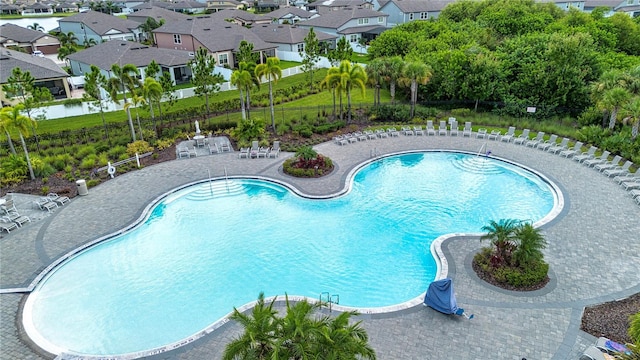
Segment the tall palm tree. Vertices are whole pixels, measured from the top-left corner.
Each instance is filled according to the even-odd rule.
[[[70,31],[66,33],[62,32],[57,35],[57,37],[59,41],[62,46],[69,45],[76,45],[78,41],[78,39],[74,33]]]
[[[605,92],[604,91],[600,104],[607,109],[611,109],[608,128],[613,129],[616,123],[618,113],[623,105],[631,98],[631,93],[624,88],[620,87],[615,87]]]
[[[314,305],[305,300],[298,302],[292,306],[287,296],[286,305],[287,310],[285,316],[281,319],[279,329],[279,337],[276,348],[277,357],[284,359],[304,359],[313,358],[316,350],[314,346],[322,335],[322,329],[323,323],[315,320],[312,316],[319,305]]]
[[[368,64],[366,68],[366,72],[368,79],[368,83],[372,85],[374,89],[374,106],[379,106],[381,102],[380,99],[380,92],[383,80],[383,73],[385,69],[385,63],[383,59],[377,58],[372,61]]]
[[[413,61],[406,64],[403,70],[403,76],[401,80],[404,85],[409,85],[411,93],[411,104],[410,117],[413,118],[415,113],[415,108],[417,101],[417,96],[418,84],[425,84],[428,82],[432,75],[431,69],[425,64],[417,61]]]
[[[131,115],[130,110],[126,105],[128,103],[127,90],[132,90],[137,82],[136,75],[138,75],[138,70],[136,66],[132,64],[127,64],[121,67],[117,64],[113,64],[111,68],[111,76],[108,80],[108,90],[112,99],[116,102],[118,102],[117,97],[118,92],[122,92],[127,115],[133,141],[136,141],[136,134]]]
[[[35,22],[31,25],[27,25],[27,28],[33,30],[43,32],[45,31],[44,27],[42,27],[39,23]]]
[[[25,155],[30,176],[32,180],[36,178],[35,177],[24,136],[29,136],[29,131],[37,126],[37,122],[29,117],[22,114],[21,112],[24,108],[24,105],[20,104],[12,107],[5,107],[0,110],[0,118],[5,127],[15,130],[18,132]]]
[[[489,240],[492,244],[494,248],[494,266],[499,266],[509,261],[510,255],[515,247],[515,233],[520,221],[513,219],[502,219],[498,222],[491,220],[488,225],[483,226],[481,229],[487,233],[480,238],[481,241],[485,240]]]
[[[275,133],[275,117],[273,99],[272,81],[275,82],[282,77],[282,71],[279,65],[281,63],[277,57],[270,57],[266,59],[266,63],[260,64],[256,66],[255,71],[256,76],[260,79],[265,78],[267,79],[269,86],[269,93],[270,105],[271,117],[272,129]]]
[[[347,110],[348,118],[347,123],[351,122],[351,91],[354,87],[360,89],[363,96],[364,96],[366,88],[367,76],[363,67],[358,64],[353,65],[349,60],[343,60],[340,64],[340,75],[342,88],[345,89],[347,98]]]
[[[333,101],[333,114],[334,120],[336,115],[336,94],[340,95],[340,118],[342,121],[342,90],[340,86],[340,81],[339,72],[339,68],[335,67],[331,67],[327,72],[325,77],[320,84],[321,89],[328,88],[326,89],[331,89]]]
[[[632,125],[632,139],[634,139],[638,136],[640,124],[640,96],[636,96],[631,100],[626,103],[623,107],[623,110],[627,116],[625,119],[628,123]]]
[[[230,83],[238,88],[240,97],[242,117],[243,121],[247,118],[246,114],[245,97],[244,90],[248,91],[248,87],[253,84],[253,77],[251,73],[247,70],[247,63],[240,61],[238,69],[233,71],[230,79]]]
[[[154,127],[154,131],[157,135],[156,121],[155,120],[154,103],[159,107],[163,92],[162,87],[158,81],[152,77],[146,77],[140,89],[142,96],[146,101],[149,106],[150,113]]]
[[[343,312],[333,319],[326,317],[320,321],[327,326],[323,326],[323,335],[320,339],[318,349],[316,353],[319,359],[367,359],[374,360],[377,358],[374,350],[368,343],[368,336],[365,330],[361,326],[361,321],[350,324],[350,317],[359,314],[356,312]]]
[[[9,129],[10,129],[9,119],[5,117],[0,117],[0,131],[4,131],[6,135],[10,149],[10,150],[13,155],[16,155],[16,151],[10,135]]]
[[[277,337],[278,321],[275,315],[277,311],[273,309],[275,299],[268,304],[265,303],[264,294],[261,292],[250,316],[240,312],[235,307],[230,319],[240,323],[244,330],[240,336],[229,343],[226,347],[223,356],[223,360],[246,359],[271,359],[274,349],[277,344]]]
[[[398,81],[402,76],[402,71],[404,67],[404,62],[400,56],[396,56],[384,59],[385,66],[382,74],[385,80],[389,85],[391,100],[392,104],[395,104],[396,85]]]
[[[524,267],[533,262],[543,258],[542,249],[546,248],[547,243],[546,240],[539,229],[534,228],[530,223],[525,223],[517,227],[514,234],[518,244],[516,249],[513,253],[513,258],[516,266]]]
[[[104,100],[102,91],[107,85],[107,80],[105,75],[101,73],[100,69],[94,65],[90,66],[91,71],[85,74],[84,92],[83,97],[84,99],[98,104],[105,132],[105,137],[109,140],[108,130],[104,114],[104,110],[102,101]]]

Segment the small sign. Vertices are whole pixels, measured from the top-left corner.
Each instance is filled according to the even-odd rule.
[[[536,107],[527,107],[526,111],[528,112],[526,113],[535,113],[536,111]]]

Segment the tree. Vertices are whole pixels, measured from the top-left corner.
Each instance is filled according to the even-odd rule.
[[[266,78],[268,82],[269,86],[269,95],[270,103],[271,119],[272,129],[275,133],[275,117],[273,100],[273,96],[272,81],[277,82],[283,74],[279,66],[280,62],[277,57],[268,57],[266,63],[257,65],[255,69],[255,74],[259,79]]]
[[[164,103],[167,109],[174,105],[177,99],[174,93],[174,89],[175,85],[173,81],[169,72],[165,71],[160,78],[159,82],[162,88],[163,92],[161,100],[164,99]],[[162,116],[162,108],[161,103],[158,103],[159,115]]]
[[[240,41],[238,51],[235,56],[238,63],[242,62],[251,63],[257,63],[258,61],[259,54],[254,51],[254,45],[246,40]]]
[[[111,68],[111,76],[108,80],[108,90],[111,97],[115,102],[119,102],[117,99],[117,93],[122,92],[123,96],[124,106],[126,110],[128,120],[132,137],[132,141],[136,141],[136,134],[128,104],[127,90],[133,94],[133,90],[138,82],[136,77],[139,73],[137,67],[132,64],[127,64],[121,67],[117,64],[113,64]]]
[[[601,105],[607,109],[611,109],[609,122],[608,129],[614,129],[616,122],[618,113],[621,108],[631,97],[630,91],[620,87],[616,87],[609,90],[604,93],[601,101]]]
[[[223,82],[224,78],[219,74],[214,74],[215,66],[216,62],[212,55],[209,54],[206,48],[202,47],[197,50],[194,59],[190,60],[189,64],[193,72],[192,82],[195,86],[195,92],[197,95],[205,97],[207,115],[210,111],[209,106],[209,96],[219,90],[219,84]]]
[[[158,63],[154,60],[152,60],[147,66],[144,71],[145,74],[145,78],[150,77],[155,79],[157,75],[161,72],[161,69]]]
[[[31,25],[27,25],[27,28],[33,30],[43,32],[45,31],[44,27],[42,27],[39,23],[35,22]]]
[[[529,223],[524,223],[517,227],[514,233],[517,243],[516,249],[513,253],[512,256],[516,266],[525,267],[534,262],[543,259],[542,249],[546,248],[547,243],[540,230],[535,228]]]
[[[303,51],[299,52],[300,56],[302,56],[303,71],[309,75],[310,89],[313,90],[313,77],[316,64],[320,58],[320,51],[321,51],[317,37],[312,26],[304,40],[304,44]]]
[[[13,143],[11,137],[9,130],[11,127],[10,122],[9,124],[9,119],[1,116],[0,121],[0,131],[1,131],[5,132],[11,153],[16,156],[16,151]]]
[[[83,45],[85,48],[89,48],[93,46],[97,45],[97,43],[95,39],[93,38],[85,38],[84,42],[83,40]]]
[[[411,104],[410,117],[413,118],[415,113],[415,108],[417,101],[417,92],[418,84],[426,84],[429,80],[432,75],[430,68],[426,65],[422,63],[417,61],[413,61],[406,64],[403,70],[403,76],[401,79],[403,84],[409,85],[411,93]]]
[[[155,18],[149,17],[148,17],[145,22],[140,25],[139,28],[142,32],[147,40],[149,41],[151,45],[155,45],[155,41],[152,32],[164,24],[164,19],[159,20],[158,22]]]
[[[230,79],[230,83],[238,88],[239,92],[241,109],[242,115],[242,119],[244,120],[248,117],[246,116],[245,97],[243,91],[248,89],[253,83],[253,76],[246,68],[248,64],[244,62],[240,62],[238,69],[233,71]]]
[[[158,108],[162,97],[163,92],[161,84],[152,77],[146,77],[140,89],[142,97],[143,97],[148,105],[154,128],[154,133],[155,131],[157,136],[156,120],[155,122],[154,104],[158,104]]]
[[[336,65],[340,63],[345,60],[350,60],[353,54],[353,50],[351,46],[345,37],[341,37],[338,41],[335,49],[330,51],[327,55],[328,60],[333,64]]]
[[[59,40],[62,47],[69,45],[73,45],[74,46],[78,43],[78,39],[74,33],[74,32],[69,31],[71,32],[64,33],[62,32],[57,35],[58,40]]]
[[[147,100],[136,91],[131,91],[131,102],[124,104],[124,111],[129,113],[131,106],[135,107],[136,111],[136,118],[140,135],[140,139],[144,141],[143,133],[140,121],[138,108],[141,106],[148,105]]]
[[[623,106],[623,110],[626,115],[625,120],[627,123],[632,125],[632,139],[636,139],[638,135],[639,131],[640,121],[640,98],[638,95],[624,105]]]
[[[374,106],[380,106],[380,90],[382,85],[383,79],[383,75],[385,68],[385,63],[384,59],[375,59],[369,63],[366,68],[366,73],[368,78],[368,82],[374,89]]]
[[[326,317],[322,320],[323,327],[321,328],[323,335],[319,340],[319,345],[317,353],[319,359],[367,359],[374,360],[377,358],[374,350],[368,343],[368,335],[362,327],[360,321],[350,325],[350,317],[359,314],[356,312],[343,312],[332,320]]]
[[[520,221],[513,219],[502,219],[498,222],[491,220],[488,225],[483,226],[481,229],[487,233],[480,238],[481,241],[485,240],[489,240],[494,248],[494,251],[491,262],[494,267],[499,267],[505,264],[507,264],[516,245],[516,239],[515,234]]]
[[[349,60],[343,60],[340,64],[340,79],[341,87],[346,91],[347,101],[347,110],[348,118],[347,122],[350,123],[352,115],[351,112],[351,91],[354,87],[360,89],[363,96],[364,96],[366,88],[367,76],[362,66],[358,64],[352,65]]]
[[[342,90],[340,86],[340,77],[335,75],[339,74],[339,68],[335,67],[331,67],[327,72],[325,77],[320,84],[321,89],[328,88],[326,89],[331,89],[333,101],[333,116],[335,119],[336,113],[336,94],[340,95],[340,119],[342,119]]]
[[[14,130],[18,132],[25,155],[31,180],[35,179],[33,168],[29,155],[29,154],[24,137],[29,135],[30,128],[35,130],[37,123],[29,117],[22,114],[21,111],[24,110],[24,105],[20,104],[12,107],[5,107],[0,110],[0,121],[4,126],[6,128]]]
[[[384,67],[383,76],[385,80],[389,85],[390,93],[392,104],[395,104],[396,85],[399,79],[401,79],[404,66],[404,62],[400,56],[395,56],[384,59]]]
[[[460,91],[462,96],[475,101],[475,105],[474,110],[477,111],[479,102],[491,98],[497,91],[500,80],[500,63],[490,54],[481,53],[471,57],[470,61],[469,68],[460,85]]]
[[[66,60],[67,56],[77,52],[77,47],[73,44],[69,43],[62,46],[58,49],[58,53],[57,58],[62,61]]]
[[[103,90],[108,86],[106,77],[96,65],[90,65],[91,72],[85,73],[85,81],[83,98],[86,100],[98,105],[100,112],[105,132],[105,136],[108,141],[109,138],[108,130],[104,115],[104,111],[102,102],[103,100]]]

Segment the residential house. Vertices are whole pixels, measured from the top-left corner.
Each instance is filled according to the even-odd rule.
[[[159,64],[162,72],[169,72],[175,83],[181,83],[189,80],[191,76],[191,69],[188,65],[189,61],[194,57],[186,51],[169,49],[161,49],[140,44],[135,42],[118,40],[112,40],[86,49],[70,55],[67,57],[74,76],[80,76],[91,71],[89,66],[93,65],[97,66],[106,77],[112,77],[111,68],[113,64],[118,64],[122,66],[129,64],[135,65],[139,69],[141,76],[139,78],[144,79],[144,70],[152,60]]]
[[[0,4],[0,14],[3,15],[17,15],[21,13],[21,9],[20,6],[12,4],[7,4],[4,3]]]
[[[4,48],[15,47],[23,49],[30,54],[35,50],[39,50],[46,54],[55,54],[60,47],[60,43],[58,39],[50,34],[39,31],[29,29],[9,23],[0,26],[0,43]]]
[[[364,52],[362,46],[362,42],[368,42],[376,37],[387,28],[387,18],[389,15],[378,11],[360,8],[350,8],[341,10],[335,10],[306,21],[301,21],[296,24],[298,27],[307,28],[313,27],[316,32],[318,31],[347,38],[353,49],[358,52]]]
[[[32,3],[34,4],[27,5],[23,7],[22,14],[24,16],[29,16],[40,15],[44,16],[53,15],[53,10],[51,7],[41,3]]]
[[[64,13],[76,12],[80,11],[78,5],[72,2],[59,2],[61,3],[54,4],[53,9],[55,13]]]
[[[282,6],[290,6],[289,0],[258,0],[255,4],[255,8],[260,12],[266,12],[275,10]]]
[[[116,39],[121,40],[135,40],[139,39],[140,30],[138,28],[140,24],[134,21],[122,19],[118,17],[94,11],[88,11],[58,20],[60,31],[64,33],[74,32],[80,43],[85,43],[92,40],[98,44],[102,42]]]
[[[242,26],[249,27],[261,24],[267,24],[271,23],[271,18],[267,17],[263,15],[257,15],[247,11],[233,9],[235,10],[222,10],[210,15],[211,19],[218,22],[225,21],[234,23]]]
[[[184,13],[191,14],[197,14],[202,13],[206,10],[207,6],[205,3],[198,2],[196,1],[184,0],[177,2],[171,3],[165,8],[168,10]]]
[[[158,7],[166,9],[170,4],[170,3],[163,1],[159,1],[153,0],[151,1],[142,3],[133,7],[132,6],[133,13],[134,12],[145,9],[149,9],[153,7]]]
[[[432,0],[428,1],[420,0],[390,0],[381,6],[378,11],[388,14],[387,25],[391,27],[409,22],[415,20],[427,20],[438,17],[440,13],[446,6],[455,0]]]
[[[43,57],[37,57],[17,51],[3,48],[0,48],[0,85],[7,84],[14,68],[19,68],[24,72],[29,72],[35,79],[34,83],[36,87],[46,87],[55,98],[68,98],[70,94],[69,86],[67,80],[68,74],[56,64],[53,60]],[[0,99],[2,106],[15,104],[19,101],[13,97],[12,94],[5,94],[0,86]]]
[[[239,44],[243,40],[253,44],[254,51],[259,52],[261,59],[275,55],[276,45],[270,44],[262,40],[250,30],[237,24],[213,19],[212,15],[193,17],[184,21],[170,22],[153,31],[156,45],[160,48],[181,50],[194,52],[203,47],[207,49],[215,58],[219,66],[233,68],[237,63],[234,55],[239,49]]]
[[[178,21],[185,20],[191,16],[185,14],[169,10],[160,7],[152,6],[154,7],[141,9],[134,12],[126,16],[128,20],[131,20],[141,24],[146,22],[148,18],[152,18],[159,23],[162,21],[166,22],[171,21]]]
[[[239,1],[235,0],[206,0],[207,7],[207,11],[213,13],[224,10],[230,10],[241,9],[246,6]]]
[[[278,9],[263,15],[265,17],[270,18],[272,22],[282,24],[294,24],[300,21],[304,21],[309,20],[314,17],[318,16],[317,13],[310,12],[306,10],[300,8],[294,7],[282,7]]]
[[[302,58],[299,53],[304,52],[305,40],[310,30],[306,28],[301,28],[296,26],[279,24],[257,25],[250,30],[264,41],[278,46],[277,49],[277,57],[281,59],[301,62]],[[326,43],[326,48],[331,49],[335,48],[336,40],[338,36],[314,30],[319,43]]]
[[[374,9],[373,5],[370,1],[360,0],[327,0],[323,1],[317,1],[313,3],[307,5],[307,10],[314,10],[321,14],[327,13],[331,11],[340,10],[350,9],[355,8]]]

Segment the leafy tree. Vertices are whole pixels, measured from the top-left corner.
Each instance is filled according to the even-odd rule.
[[[380,58],[385,57],[387,58],[396,56],[403,57],[413,48],[416,41],[416,36],[408,31],[404,31],[405,26],[401,25],[397,27],[386,31],[381,34],[373,41],[370,44],[367,50],[370,58]]]
[[[333,102],[333,116],[335,119],[336,113],[336,94],[340,96],[340,119],[342,119],[342,91],[340,78],[339,73],[339,68],[335,67],[331,67],[327,72],[325,77],[320,84],[320,89],[331,89]]]
[[[364,96],[366,88],[367,78],[366,72],[362,66],[358,64],[352,65],[349,60],[343,60],[340,64],[339,70],[340,82],[340,87],[345,90],[347,98],[347,110],[348,118],[347,123],[351,122],[351,91],[354,87],[360,89],[363,96]]]
[[[160,78],[159,82],[162,88],[163,92],[161,99],[165,99],[164,103],[167,109],[174,105],[177,99],[174,93],[175,84],[174,83],[169,72],[165,71]],[[162,116],[162,106],[158,102],[158,108],[160,116]]]
[[[627,89],[619,87],[614,87],[603,94],[601,101],[601,105],[607,109],[611,109],[609,122],[608,129],[614,129],[616,122],[618,113],[624,104],[631,98],[631,94]]]
[[[105,136],[107,140],[109,139],[108,128],[105,119],[102,101],[107,99],[103,99],[103,90],[107,88],[108,84],[106,76],[102,74],[99,68],[94,65],[90,65],[91,72],[85,73],[85,81],[83,98],[86,100],[91,102],[99,107],[100,112],[105,132]]]
[[[529,223],[525,223],[516,228],[514,234],[517,241],[517,247],[512,256],[516,266],[525,267],[534,262],[543,259],[542,249],[546,248],[547,243],[540,230],[535,228]]]
[[[374,106],[380,105],[380,90],[382,85],[383,79],[383,75],[385,68],[385,64],[384,59],[375,59],[369,63],[366,68],[366,73],[368,78],[368,82],[374,89]]]
[[[326,317],[322,320],[324,325],[322,328],[323,335],[319,340],[320,345],[318,351],[320,359],[367,359],[374,360],[377,358],[374,350],[368,343],[368,335],[361,325],[360,321],[351,325],[349,321],[351,316],[357,315],[357,312],[343,312],[335,318],[331,320]]]
[[[330,51],[327,55],[328,60],[333,64],[338,64],[345,60],[350,60],[353,54],[353,50],[351,46],[345,37],[341,37],[338,41],[335,49]]]
[[[238,63],[243,62],[250,63],[254,63],[254,64],[258,62],[259,53],[254,52],[254,47],[253,43],[248,42],[245,40],[240,40],[238,51],[235,56]]]
[[[255,69],[255,74],[259,79],[266,78],[268,82],[269,86],[269,92],[270,106],[271,116],[272,130],[275,131],[275,117],[273,99],[272,81],[275,82],[282,77],[282,71],[279,65],[281,63],[277,57],[268,57],[266,63],[257,65]]]
[[[405,85],[409,85],[411,93],[411,104],[410,117],[413,118],[415,113],[415,108],[417,101],[417,96],[418,84],[426,84],[429,80],[432,74],[430,68],[426,65],[417,61],[413,61],[406,64],[403,70],[403,74],[401,79],[401,83]]]
[[[161,69],[158,63],[154,60],[152,60],[145,69],[145,78],[150,77],[155,79],[157,75],[161,72]]]
[[[124,111],[130,114],[130,107],[135,107],[136,111],[136,118],[140,135],[141,140],[144,141],[143,133],[140,121],[138,107],[148,105],[147,100],[136,91],[132,91],[130,95],[131,95],[131,102],[124,104]]]
[[[118,103],[117,97],[118,93],[122,91],[124,104],[127,115],[132,137],[132,141],[136,141],[136,134],[128,104],[127,90],[132,95],[138,82],[137,77],[139,73],[137,67],[132,64],[127,64],[121,67],[117,64],[113,64],[111,68],[111,76],[108,80],[108,91],[112,100]]]
[[[617,38],[616,44],[617,46],[617,50],[625,53],[629,55],[633,55],[637,56],[640,55],[640,24],[636,23],[633,19],[626,14],[622,13],[616,13],[606,20],[611,24],[612,32]]]
[[[13,155],[15,155],[16,151],[13,143],[11,137],[9,130],[11,128],[11,124],[9,123],[9,119],[5,117],[1,117],[3,118],[0,118],[0,131],[3,131],[6,135],[10,150]]]
[[[460,85],[461,95],[466,98],[475,100],[475,110],[477,111],[479,101],[487,100],[497,94],[498,87],[501,81],[500,64],[498,60],[490,54],[481,53],[471,57],[469,65],[469,70],[463,81]]]
[[[18,132],[25,156],[31,180],[35,179],[33,168],[24,137],[29,135],[29,129],[35,129],[37,123],[29,117],[22,114],[21,111],[24,110],[24,105],[20,104],[12,107],[5,107],[0,110],[0,121],[4,127]]]
[[[319,61],[320,57],[321,51],[317,37],[312,26],[304,40],[304,49],[300,52],[300,56],[302,56],[303,71],[309,75],[310,87],[312,91],[314,84],[313,81],[313,77],[316,63]]]
[[[232,133],[234,138],[240,141],[244,141],[248,142],[255,139],[261,139],[265,131],[265,121],[260,118],[252,119],[247,118],[240,121]]]
[[[57,58],[62,61],[66,60],[67,57],[72,54],[77,52],[77,47],[73,44],[69,43],[62,46],[58,49],[58,53]]]
[[[153,77],[146,77],[140,89],[141,95],[145,100],[148,105],[154,128],[154,133],[155,131],[157,135],[157,131],[155,119],[154,104],[160,107],[160,102],[162,98],[163,90],[161,84]]]
[[[498,222],[491,220],[488,225],[483,226],[481,229],[487,233],[480,238],[481,241],[485,240],[489,240],[494,248],[493,256],[491,261],[493,266],[498,267],[508,263],[512,252],[516,246],[516,231],[520,221],[513,219],[502,219]]]
[[[193,76],[192,81],[195,86],[195,93],[205,97],[206,109],[208,114],[210,113],[209,102],[209,96],[220,89],[220,85],[225,79],[219,74],[214,74],[215,66],[216,62],[212,55],[209,54],[206,48],[202,47],[197,50],[194,58],[189,63],[192,69]]]
[[[58,40],[59,40],[62,47],[69,45],[76,45],[78,41],[78,40],[77,36],[72,31],[65,33],[62,32],[57,35]]]

